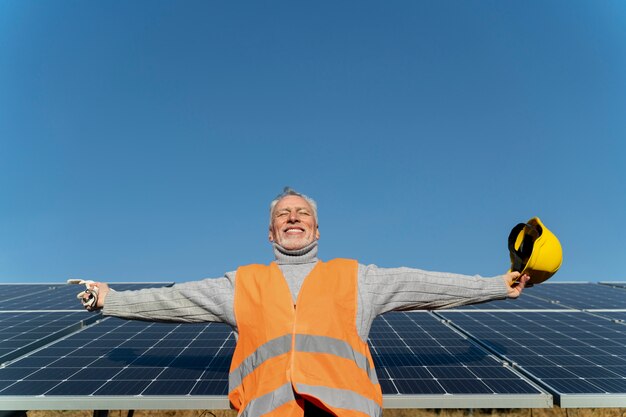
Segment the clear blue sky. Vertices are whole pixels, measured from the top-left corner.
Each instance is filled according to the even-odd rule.
[[[268,203],[287,184],[313,197],[320,204],[320,258],[349,257],[381,266],[403,266],[489,276],[505,272],[509,265],[506,239],[512,225],[536,215],[562,240],[565,262],[553,281],[626,280],[623,262],[626,245],[626,1],[353,1],[347,2],[101,1],[61,1],[5,0],[0,3],[0,282],[64,282],[69,276],[109,281],[184,281],[220,276],[242,264],[272,261],[273,255],[267,239]]]

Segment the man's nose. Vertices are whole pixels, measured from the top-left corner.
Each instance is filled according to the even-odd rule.
[[[291,222],[295,222],[299,220],[298,213],[295,211],[291,212],[290,211],[289,217],[289,221]]]

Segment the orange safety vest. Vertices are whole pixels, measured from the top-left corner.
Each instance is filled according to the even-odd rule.
[[[236,271],[234,308],[239,336],[229,372],[229,400],[240,416],[302,416],[304,399],[341,417],[382,416],[382,395],[368,345],[359,337],[356,324],[358,263],[354,260],[336,259],[325,263],[319,261],[303,282],[295,307],[288,285],[277,264],[243,266]]]

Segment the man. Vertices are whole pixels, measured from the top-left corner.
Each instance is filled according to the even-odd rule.
[[[353,260],[339,259],[323,262],[317,259],[319,233],[316,202],[288,187],[270,205],[269,239],[273,246],[276,260],[269,265],[248,265],[226,274],[223,278],[180,284],[171,287],[127,292],[115,292],[104,283],[95,283],[99,290],[96,308],[102,308],[104,314],[129,319],[181,322],[219,321],[230,325],[239,336],[229,375],[229,398],[233,407],[245,416],[380,416],[382,412],[382,396],[367,343],[367,336],[375,316],[394,310],[439,309],[519,296],[530,276],[513,271],[494,279],[403,268],[379,268],[374,265],[362,265]]]

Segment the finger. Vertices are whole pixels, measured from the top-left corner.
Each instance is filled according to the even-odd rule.
[[[525,274],[521,276],[518,281],[518,286],[517,284],[516,288],[519,292],[521,295],[522,290],[530,285],[528,283],[530,276],[526,274]]]
[[[512,271],[508,273],[509,282],[509,286],[512,287],[516,287],[519,283],[520,272],[514,271]]]

